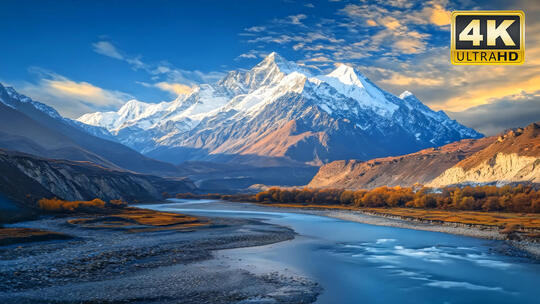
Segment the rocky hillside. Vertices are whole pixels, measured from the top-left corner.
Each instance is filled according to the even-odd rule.
[[[534,123],[526,127],[512,130],[500,136],[487,147],[454,165],[432,181],[429,185],[437,187],[447,185],[465,183],[492,183],[527,182],[540,183],[540,127],[539,123]]]
[[[154,160],[142,155],[136,151],[117,142],[105,129],[85,125],[77,121],[62,117],[56,110],[19,93],[11,87],[5,87],[0,84],[0,148],[5,149],[19,151],[46,158],[65,159],[76,161],[89,161],[108,168],[120,170],[125,169],[142,173],[169,176],[177,176],[177,169],[171,164]]]
[[[41,158],[18,152],[0,150],[0,194],[9,199],[23,204],[27,206],[33,206],[38,199],[45,197],[55,197],[67,200],[87,200],[95,198],[100,198],[104,200],[121,199],[129,202],[140,201],[150,201],[162,199],[162,193],[166,191],[171,193],[193,191],[195,188],[193,184],[187,180],[172,180],[149,175],[138,174],[110,169],[88,162],[78,162],[63,160],[54,160]]]
[[[415,153],[394,157],[378,158],[367,161],[351,160],[334,161],[321,167],[317,174],[308,185],[308,187],[317,188],[369,189],[384,186],[411,186],[417,183],[424,184],[429,182],[454,165],[486,147],[496,139],[495,137],[478,139],[468,139],[453,143],[437,148],[429,148]]]
[[[540,127],[538,123],[534,123],[526,127],[509,131],[499,136],[477,139],[466,139],[437,148],[426,149],[415,153],[394,157],[379,158],[366,161],[349,160],[337,161],[322,166],[316,175],[307,186],[315,188],[330,188],[369,189],[382,186],[411,186],[417,183],[435,187],[457,184],[472,183],[502,183],[525,182],[540,183]]]

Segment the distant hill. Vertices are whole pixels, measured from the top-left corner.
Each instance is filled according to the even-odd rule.
[[[459,162],[429,183],[432,186],[442,186],[451,184],[468,183],[488,183],[497,182],[501,183],[520,182],[527,182],[540,183],[540,127],[539,123],[532,123],[526,127],[511,130],[497,137],[490,145],[467,158]]]
[[[489,183],[540,182],[540,128],[537,122],[526,127],[509,131],[499,136],[477,139],[466,139],[437,148],[426,149],[418,152],[395,157],[378,158],[367,161],[348,160],[332,162],[321,167],[307,187],[323,188],[369,189],[382,186],[411,186],[417,183],[437,187],[456,184],[473,183]]]
[[[429,182],[457,163],[486,147],[496,139],[493,137],[477,139],[466,139],[437,148],[429,148],[418,152],[400,156],[373,159],[368,161],[348,160],[335,161],[321,167],[318,172],[307,187],[320,188],[370,189],[382,186],[411,186],[417,183],[424,184]]]
[[[318,170],[318,167],[310,166],[284,166],[262,167],[224,163],[218,163],[195,161],[191,161],[180,164],[178,168],[182,175],[193,181],[198,188],[198,192],[205,193],[213,192],[226,193],[234,193],[247,191],[250,186],[256,184],[276,185],[285,186],[293,186],[308,183]]]
[[[89,200],[97,197],[104,200],[121,199],[129,202],[140,201],[157,201],[163,199],[162,192],[174,193],[195,191],[195,186],[187,179],[167,179],[155,176],[133,173],[106,168],[89,162],[80,162],[61,160],[46,159],[22,153],[0,149],[0,194],[4,197],[28,207],[34,206],[38,199],[55,197],[67,200]]]

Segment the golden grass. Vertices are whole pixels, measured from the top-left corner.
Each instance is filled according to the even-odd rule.
[[[526,229],[540,229],[540,214],[534,213],[518,213],[496,212],[459,211],[433,210],[405,208],[364,208],[360,210],[380,214],[407,217],[423,220],[427,220],[448,222],[465,224],[480,225],[495,226],[500,228],[512,225],[518,225]]]
[[[494,226],[501,228],[511,225],[518,225],[522,228],[540,230],[540,214],[536,213],[519,213],[497,212],[461,211],[454,211],[430,209],[400,208],[360,208],[352,206],[334,205],[291,204],[266,203],[259,205],[289,208],[323,209],[336,210],[351,210],[364,211],[372,213],[410,218],[421,220],[442,221],[442,222],[453,223]]]
[[[68,220],[68,223],[88,228],[106,228],[125,229],[131,232],[155,231],[166,230],[179,230],[203,226],[209,224],[207,220],[202,220],[196,217],[174,213],[154,211],[152,210],[129,207],[105,215],[99,214],[88,217]]]
[[[73,212],[79,209],[86,208],[96,209],[95,208],[101,209],[105,208],[106,203],[102,200],[97,198],[90,201],[67,201],[55,198],[49,199],[43,198],[38,201],[38,205],[40,209],[48,211],[63,212]]]
[[[36,229],[28,228],[0,228],[0,239],[8,237],[22,237],[37,236],[46,235],[50,233],[49,231],[40,230]]]
[[[286,208],[295,208],[316,209],[325,209],[344,210],[358,210],[358,207],[339,205],[331,205],[309,204],[293,204],[271,203],[258,203],[258,205],[265,206],[281,207]]]
[[[20,243],[36,241],[40,241],[58,239],[64,239],[69,238],[69,236],[62,234],[54,232],[36,229],[30,228],[0,228],[0,245],[7,245],[16,243]]]

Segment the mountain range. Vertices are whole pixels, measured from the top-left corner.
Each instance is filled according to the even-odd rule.
[[[129,101],[116,112],[100,112],[85,114],[77,119],[94,133],[96,128],[104,128],[98,134],[114,137],[117,141],[150,157],[175,164],[187,161],[202,161],[221,162],[259,166],[296,166],[307,165],[318,166],[332,161],[352,158],[365,160],[414,152],[425,148],[438,146],[466,138],[481,138],[481,134],[452,120],[442,111],[433,111],[409,92],[405,92],[398,97],[384,91],[349,65],[341,64],[328,74],[316,75],[300,66],[283,58],[275,53],[271,53],[252,69],[231,71],[217,83],[197,85],[189,94],[182,95],[170,102],[146,103],[135,100]]]
[[[349,65],[339,64],[331,73],[319,75],[283,58],[274,52],[251,69],[232,71],[215,83],[195,85],[190,92],[168,102],[152,103],[130,100],[116,112],[99,112],[86,114],[75,120],[63,117],[54,109],[0,84],[0,148],[29,154],[43,162],[58,160],[75,162],[70,168],[81,162],[91,163],[104,170],[173,178],[188,177],[194,184],[183,188],[202,191],[235,192],[255,184],[296,185],[325,186],[340,184],[344,187],[354,184],[391,185],[397,182],[429,182],[460,161],[483,148],[492,139],[481,139],[481,134],[450,119],[444,112],[432,110],[407,91],[398,96],[385,92]],[[422,175],[399,176],[395,163],[409,163],[410,170],[417,171],[414,166],[422,166]],[[334,176],[323,182],[325,174],[332,176],[336,170],[343,176],[354,176],[357,172],[370,182],[359,182],[355,178],[345,181]],[[460,153],[445,153],[458,145]],[[322,164],[319,174],[311,180]],[[373,174],[374,166],[380,170]],[[98,172],[86,169],[82,172]]]

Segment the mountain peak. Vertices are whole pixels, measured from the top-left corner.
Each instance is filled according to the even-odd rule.
[[[13,87],[9,86],[3,86],[1,83],[0,86],[0,90],[4,90],[8,95],[8,96],[17,100],[21,102],[29,102],[30,100],[30,98],[17,92]]]
[[[271,64],[274,63],[282,62],[286,62],[286,60],[280,56],[280,55],[275,52],[272,52],[268,54],[258,65],[262,65],[266,66]]]
[[[3,100],[2,101],[0,97],[0,103],[1,102],[13,108],[17,108],[22,103],[28,103],[32,105],[36,109],[54,118],[62,118],[56,110],[49,106],[39,102],[34,101],[29,97],[18,92],[12,87],[8,86],[4,86],[0,83],[0,96],[3,94],[6,94],[9,100]]]
[[[120,108],[118,112],[121,115],[140,115],[149,105],[149,104],[139,101],[135,99],[131,99]]]
[[[276,52],[273,51],[267,55],[263,61],[264,62],[273,62],[277,64],[285,62],[289,63],[288,61]]]
[[[277,57],[281,57],[280,55],[273,51],[274,52],[269,53],[265,58],[265,62],[266,60],[271,61],[269,60],[274,61],[277,55]]]
[[[415,97],[415,96],[412,92],[405,90],[407,91],[402,92],[399,96],[400,99],[404,99],[408,97]]]
[[[309,73],[300,67],[294,62],[287,60],[275,52],[272,52],[266,56],[263,61],[262,61],[254,68],[258,68],[267,69],[273,67],[275,64],[279,70],[281,72],[285,74],[289,74],[293,72],[298,72],[303,74],[308,75]]]
[[[357,75],[353,67],[346,64],[341,63],[337,66],[338,67],[326,76],[337,78],[343,83],[351,85],[352,84],[358,84],[359,80]]]

